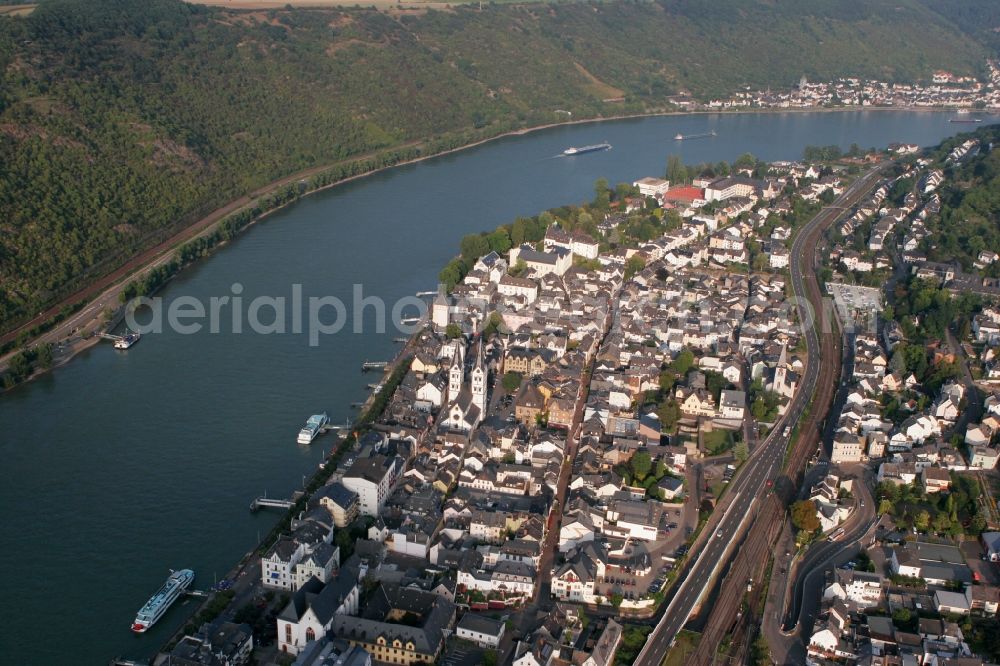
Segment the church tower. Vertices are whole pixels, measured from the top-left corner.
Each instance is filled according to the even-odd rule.
[[[451,366],[449,370],[449,381],[447,399],[448,402],[454,402],[458,397],[462,389],[464,381],[464,347],[458,339],[452,342],[453,347],[452,360]]]
[[[487,372],[483,362],[483,356],[482,351],[483,343],[481,339],[478,347],[477,360],[475,366],[471,373],[472,402],[480,408],[480,414],[485,414],[486,404],[486,388]]]
[[[782,393],[786,384],[787,378],[786,378],[788,366],[787,355],[787,347],[783,344],[775,370],[774,375],[773,390]]]

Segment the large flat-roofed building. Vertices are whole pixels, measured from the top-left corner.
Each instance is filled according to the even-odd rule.
[[[393,486],[403,470],[403,462],[401,458],[395,457],[390,458],[382,455],[376,455],[369,458],[360,458],[348,469],[341,482],[347,489],[357,493],[359,501],[359,510],[362,515],[377,517],[390,494]]]
[[[669,189],[670,185],[669,181],[663,179],[651,177],[644,177],[632,183],[638,189],[640,196],[659,198],[663,196]]]

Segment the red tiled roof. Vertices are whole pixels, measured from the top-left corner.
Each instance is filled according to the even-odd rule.
[[[663,198],[668,201],[691,201],[704,198],[704,193],[703,189],[694,187],[678,187],[669,189]]]

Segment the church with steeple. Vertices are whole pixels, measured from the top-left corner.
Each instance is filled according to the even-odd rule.
[[[449,370],[449,381],[448,396],[449,406],[446,419],[443,424],[449,429],[470,432],[478,425],[486,411],[488,371],[483,358],[483,340],[476,341],[476,361],[466,382],[464,346],[458,341],[452,342],[462,349],[453,354],[453,362]]]

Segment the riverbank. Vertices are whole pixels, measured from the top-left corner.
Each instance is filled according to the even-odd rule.
[[[402,330],[376,334],[370,306],[363,334],[354,334],[351,316],[341,332],[309,347],[307,334],[235,334],[224,321],[218,333],[183,334],[168,327],[163,334],[147,336],[126,353],[103,346],[84,352],[64,367],[2,397],[0,423],[7,482],[0,491],[5,521],[23,551],[36,554],[27,562],[8,551],[5,568],[27,568],[0,591],[27,600],[23,612],[12,615],[1,654],[11,663],[106,663],[111,654],[146,661],[185,620],[187,605],[178,607],[142,638],[127,631],[128,623],[171,568],[192,568],[208,588],[258,543],[281,517],[280,512],[249,513],[248,502],[256,496],[289,497],[318,466],[335,440],[325,437],[309,448],[293,442],[307,415],[326,411],[339,423],[358,413],[347,406],[370,398],[366,385],[380,379],[358,372],[361,360],[389,360],[404,346],[393,341]],[[593,182],[602,176],[614,183],[660,172],[672,135],[713,124],[721,138],[681,145],[686,163],[714,163],[749,151],[768,161],[796,159],[806,145],[856,142],[867,147],[895,140],[929,146],[959,130],[942,115],[900,113],[732,116],[637,120],[554,130],[494,143],[475,150],[357,182],[288,207],[211,258],[178,275],[159,295],[169,302],[183,295],[207,304],[240,281],[246,298],[289,296],[290,285],[302,283],[304,298],[331,296],[351,305],[354,283],[389,305],[433,287],[440,269],[456,254],[456,243],[463,235],[593,196]],[[47,642],[33,618],[45,612],[45,599],[56,593],[81,621],[72,623],[63,641]],[[553,158],[567,145],[581,145],[609,140],[615,150],[575,159]],[[57,540],[39,515],[67,516]],[[95,556],[107,565],[96,569],[87,565]],[[31,496],[32,511],[17,510]]]
[[[109,310],[116,310],[120,305],[118,298],[125,286],[174,259],[173,253],[185,244],[214,233],[233,216],[252,209],[262,200],[290,186],[333,171],[403,151],[419,151],[434,143],[447,143],[450,137],[446,136],[413,142],[331,164],[314,167],[277,180],[235,200],[181,230],[165,241],[142,253],[108,275],[61,301],[27,323],[0,338],[0,342],[8,341],[49,321],[66,308],[87,300],[87,305],[74,315],[22,344],[24,348],[44,343],[63,345],[54,367],[63,365],[79,353],[91,347],[96,341],[86,339],[83,334],[95,331]],[[797,114],[875,111],[945,113],[955,110],[948,108],[868,107],[860,108],[844,107],[784,109],[702,109],[693,111],[669,109],[651,110],[647,112],[565,120],[505,131],[453,147],[396,161],[332,181],[301,192],[292,198],[255,216],[238,230],[248,227],[272,213],[303,197],[401,166],[416,164],[430,159],[460,152],[511,136],[522,136],[553,128],[657,117]],[[16,349],[0,358],[0,371],[4,370],[15,353]],[[48,371],[39,369],[30,376],[35,377]],[[226,243],[222,242],[211,248],[210,253]]]

